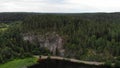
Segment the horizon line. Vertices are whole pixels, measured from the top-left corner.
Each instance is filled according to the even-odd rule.
[[[1,13],[41,13],[45,14],[43,13],[52,14],[77,14],[90,13],[120,13],[120,12],[34,12],[24,11],[26,12],[22,11],[19,12],[15,11],[17,12],[12,11],[14,12],[0,12]]]

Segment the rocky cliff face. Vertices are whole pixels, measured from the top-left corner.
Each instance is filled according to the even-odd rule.
[[[47,34],[43,36],[44,35],[40,35],[36,34],[38,35],[32,34],[27,33],[29,34],[24,34],[23,37],[24,40],[29,41],[29,42],[34,44],[35,43],[39,44],[40,47],[43,47],[49,49],[47,50],[51,50],[49,51],[53,53],[53,55],[56,55],[56,53],[59,53],[60,56],[64,56],[63,42],[63,38],[57,34],[55,33]]]

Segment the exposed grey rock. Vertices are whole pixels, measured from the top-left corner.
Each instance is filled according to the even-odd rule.
[[[53,55],[56,55],[57,50],[58,51],[60,56],[64,56],[64,52],[65,50],[63,48],[63,38],[57,34],[55,33],[53,33],[49,34],[51,33],[44,35],[39,35],[29,34],[25,34],[23,35],[23,39],[30,42],[30,43],[34,43],[33,44],[37,42],[40,46],[40,47],[44,47],[48,49],[48,51],[49,49],[51,53],[52,51]]]

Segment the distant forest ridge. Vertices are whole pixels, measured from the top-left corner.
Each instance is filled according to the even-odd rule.
[[[110,13],[41,13],[27,12],[1,12],[0,15],[0,21],[1,23],[4,22],[6,23],[14,21],[18,21],[19,20],[20,21],[24,19],[26,17],[32,15],[54,15],[65,16],[63,15],[68,16],[73,16],[86,17],[91,17],[91,18],[104,16],[107,17],[111,17],[111,18],[115,17],[116,18],[120,18],[120,12]]]

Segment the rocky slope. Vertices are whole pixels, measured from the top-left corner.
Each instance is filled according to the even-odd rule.
[[[63,46],[64,42],[63,44],[63,38],[59,35],[55,33],[53,33],[49,34],[49,33],[44,35],[34,34],[27,33],[23,35],[23,39],[26,41],[28,41],[33,44],[37,44],[36,43],[40,46],[40,48],[44,47],[42,48],[48,48],[46,49],[50,50],[50,52],[54,55],[59,54],[57,55],[64,56],[64,50]]]

